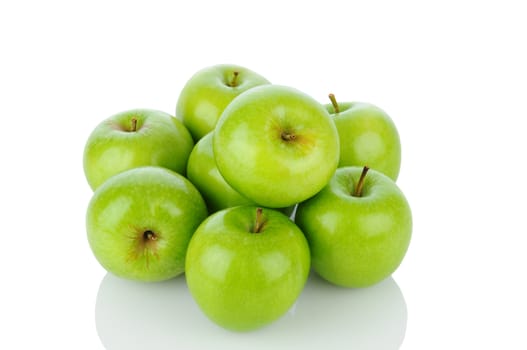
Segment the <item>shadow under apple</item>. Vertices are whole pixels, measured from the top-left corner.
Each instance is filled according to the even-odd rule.
[[[95,307],[96,328],[101,341],[108,350],[127,349],[230,349],[290,349],[297,346],[306,349],[318,349],[326,347],[333,349],[399,349],[405,336],[407,319],[407,310],[404,297],[396,283],[391,277],[371,287],[362,289],[349,289],[333,286],[312,273],[304,290],[295,304],[281,319],[262,329],[246,333],[237,333],[225,330],[208,320],[195,303],[188,290],[183,276],[165,282],[144,283],[125,280],[108,273],[103,279],[100,285]]]

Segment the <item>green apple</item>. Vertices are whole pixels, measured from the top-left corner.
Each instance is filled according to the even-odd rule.
[[[231,187],[223,178],[217,168],[213,152],[212,141],[213,133],[211,132],[196,143],[188,159],[187,172],[187,177],[196,187],[202,195],[211,213],[234,206],[255,204],[254,202],[244,197]]]
[[[340,154],[339,167],[350,166],[362,166],[366,164],[370,168],[383,173],[396,181],[399,173],[401,161],[401,146],[398,131],[393,121],[386,112],[374,105],[368,103],[354,102],[337,103],[334,95],[330,94],[331,104],[325,105],[336,125],[340,139]]]
[[[180,121],[166,113],[160,111],[147,109],[135,109],[122,112],[114,115],[101,122],[92,132],[85,145],[83,162],[85,175],[90,186],[94,190],[110,177],[126,170],[142,166],[159,166],[167,168],[184,175],[186,169],[187,161],[194,144],[191,135]]]
[[[243,196],[229,185],[224,179],[217,168],[214,156],[212,144],[213,131],[199,140],[194,147],[189,158],[187,168],[187,177],[196,187],[202,195],[206,203],[210,213],[236,206],[245,205],[255,205],[255,203]],[[277,209],[281,212],[289,216],[293,213],[295,205]]]
[[[241,66],[229,64],[222,64],[204,68],[193,75],[184,86],[179,96],[176,107],[176,117],[180,118],[188,129],[196,142],[205,135],[213,130],[221,114],[227,105],[237,96],[243,92],[260,85],[269,84],[269,81],[257,73],[247,68]]]
[[[186,259],[186,277],[189,290],[194,299],[206,316],[219,325],[230,330],[242,331],[253,330],[269,324],[284,315],[297,299],[303,289],[308,277],[310,266],[310,254],[308,245],[304,236],[298,227],[286,216],[275,210],[258,208],[254,206],[240,206],[220,211],[210,216],[198,227],[189,244]]]
[[[314,195],[326,185],[337,167],[339,158],[339,140],[336,128],[327,111],[316,101],[309,96],[293,88],[276,85],[265,85],[248,90],[233,100],[225,110],[219,120],[213,135],[213,149],[218,169],[228,184],[244,196],[265,207],[277,208],[290,206],[300,202]]]
[[[316,195],[308,200],[299,204],[296,212],[295,221],[304,233],[310,245],[313,269],[323,278],[337,285],[349,287],[365,287],[375,284],[391,275],[402,262],[410,242],[412,227],[412,219],[410,207],[405,197],[393,180],[378,171],[371,170],[367,174],[368,168],[352,167],[338,168],[328,185]]]
[[[189,241],[196,228],[207,216],[206,206],[199,192],[185,177],[165,168],[149,166],[131,169],[114,176],[109,179],[95,191],[87,209],[86,226],[89,244],[97,260],[107,271],[124,278],[143,281],[159,281],[171,278],[183,273],[186,252]]]

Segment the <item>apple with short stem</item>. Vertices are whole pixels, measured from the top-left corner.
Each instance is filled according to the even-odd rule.
[[[160,281],[175,277],[183,273],[186,252],[189,240],[197,227],[207,216],[206,206],[199,192],[185,177],[165,168],[148,166],[131,169],[110,178],[95,191],[87,209],[86,224],[88,240],[93,253],[99,262],[107,271],[124,278],[143,281]]]
[[[195,142],[213,130],[221,114],[228,104],[238,95],[256,86],[265,84],[269,84],[269,81],[257,73],[245,67],[231,64],[222,64],[204,68],[194,74],[187,82],[181,91],[176,106],[176,117],[181,119],[192,135]]]
[[[234,99],[223,112],[213,134],[213,150],[217,166],[225,181],[241,194],[261,206],[275,208],[291,206],[312,196],[325,186],[335,171],[339,158],[339,140],[336,128],[327,111],[316,101],[309,96],[293,88],[276,85],[264,85],[249,90]]]
[[[189,244],[186,260],[186,277],[189,290],[195,301],[207,317],[222,327],[237,331],[245,331],[257,329],[269,324],[284,315],[297,299],[306,283],[310,267],[310,256],[308,244],[300,229],[285,215],[275,210],[250,206],[240,206],[220,211],[210,216],[198,227]]]
[[[412,219],[410,207],[404,195],[392,179],[373,169],[368,171],[368,167],[344,167],[338,169],[328,185],[313,197],[298,205],[295,221],[304,233],[310,245],[313,269],[322,277],[335,284],[348,287],[365,287],[375,284],[391,275],[401,263],[410,243],[412,228]]]
[[[350,166],[361,166],[365,164],[372,168],[385,174],[395,181],[399,174],[401,162],[401,145],[398,131],[393,121],[385,111],[372,104],[360,102],[338,102],[333,94],[328,94],[332,104],[325,104],[326,108],[333,118],[339,134],[340,142],[340,154],[339,167]]]
[[[83,157],[84,172],[90,187],[94,190],[110,177],[126,170],[142,166],[159,166],[164,167],[184,175],[186,170],[187,161],[194,144],[191,135],[181,122],[172,116],[161,111],[148,109],[134,109],[115,114],[106,119],[97,125],[90,135],[85,145]]]

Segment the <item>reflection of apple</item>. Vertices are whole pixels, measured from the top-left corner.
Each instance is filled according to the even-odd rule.
[[[404,195],[392,179],[377,171],[358,167],[346,167],[338,169],[328,185],[312,198],[298,205],[295,217],[295,221],[304,233],[310,245],[312,258],[312,265],[315,271],[325,279],[335,284],[350,287],[361,287],[373,285],[392,274],[403,260],[410,242],[412,227],[412,218],[409,205]]]
[[[237,96],[243,92],[257,86],[269,83],[266,79],[255,72],[241,66],[229,64],[222,64],[204,68],[191,77],[183,88],[179,95],[176,107],[176,117],[181,119],[192,135],[195,141],[197,141],[208,133],[213,130],[219,117],[227,105]]]
[[[206,326],[199,329],[208,331],[206,327],[209,322],[194,303],[188,291],[183,277],[172,279],[167,281],[147,284],[140,282],[122,279],[111,274],[106,274],[100,285],[95,306],[95,319],[97,332],[102,343],[107,350],[135,350],[154,349],[158,350],[177,349],[193,349],[193,340],[191,334],[199,339],[197,329],[193,330],[190,325],[202,323]]]
[[[206,206],[200,194],[186,178],[170,170],[159,167],[140,167],[123,172],[110,178],[95,191],[87,209],[86,224],[89,243],[96,258],[105,269],[119,276],[131,279],[146,281],[156,281],[168,279],[181,274],[184,270],[185,255],[190,238],[196,228],[207,215]]]
[[[328,339],[331,339],[330,348],[341,350],[355,349],[396,350],[400,348],[403,342],[406,330],[407,318],[407,309],[404,297],[396,282],[390,277],[375,285],[367,288],[353,289],[342,288],[328,283],[315,274],[312,274],[304,291],[297,302],[294,315],[295,329],[300,334],[313,334],[309,338],[310,346],[298,347],[302,349],[323,349],[328,347]]]
[[[160,111],[145,109],[135,109],[116,114],[103,121],[93,130],[86,143],[84,151],[84,171],[89,184],[94,190],[110,177],[128,169],[149,165],[165,167],[181,174],[185,174],[187,160],[194,144],[189,132],[180,121],[166,113]]]
[[[330,347],[335,350],[355,349],[360,350],[395,350],[400,348],[405,335],[407,320],[407,309],[403,294],[393,279],[389,278],[372,287],[361,289],[347,289],[333,286],[312,273],[297,302],[286,315],[267,327],[247,334],[227,331],[210,322],[194,303],[183,278],[176,278],[168,281],[148,284],[122,279],[108,273],[101,281],[95,304],[95,319],[97,332],[104,347],[109,350],[141,350],[149,348],[158,350],[179,349],[193,349],[266,350],[271,349],[282,350],[299,348],[305,350],[318,350]]]
[[[244,196],[262,206],[275,208],[291,206],[312,196],[320,190],[331,178],[337,166],[339,157],[339,143],[337,130],[327,111],[316,101],[307,95],[293,88],[275,85],[266,85],[253,88],[234,99],[225,110],[219,120],[213,135],[213,147],[217,166],[225,181]]]
[[[288,217],[275,210],[258,208],[254,206],[240,206],[219,211],[208,218],[198,227],[189,243],[186,260],[186,277],[190,292],[201,309],[212,321],[225,328],[238,331],[254,330],[269,324],[284,315],[296,300],[303,288],[309,272],[309,248],[303,234]]]
[[[368,166],[387,175],[395,181],[399,173],[401,161],[401,146],[398,132],[394,123],[387,113],[378,107],[371,104],[358,102],[336,102],[334,95],[330,93],[331,104],[327,104],[326,108],[330,113],[338,130],[340,141],[340,156],[339,167],[350,166]]]

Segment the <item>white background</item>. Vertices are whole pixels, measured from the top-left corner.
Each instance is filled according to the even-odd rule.
[[[2,206],[0,220],[0,349],[216,349],[259,348],[398,349],[527,349],[527,338],[526,176],[527,14],[519,1],[395,1],[391,2],[311,1],[147,1],[2,1],[0,5],[0,199]],[[330,91],[340,99],[375,103],[391,115],[399,129],[403,150],[402,170],[398,182],[411,204],[414,217],[413,237],[407,256],[392,278],[373,288],[355,291],[332,288],[313,277],[296,306],[282,320],[263,330],[247,334],[228,333],[207,321],[192,301],[182,279],[154,285],[125,282],[106,274],[93,257],[86,239],[84,216],[91,193],[82,170],[82,150],[89,133],[101,120],[117,112],[138,107],[152,108],[174,113],[177,97],[186,80],[197,70],[218,63],[237,63],[255,70],[274,83],[296,87],[324,103]]]

